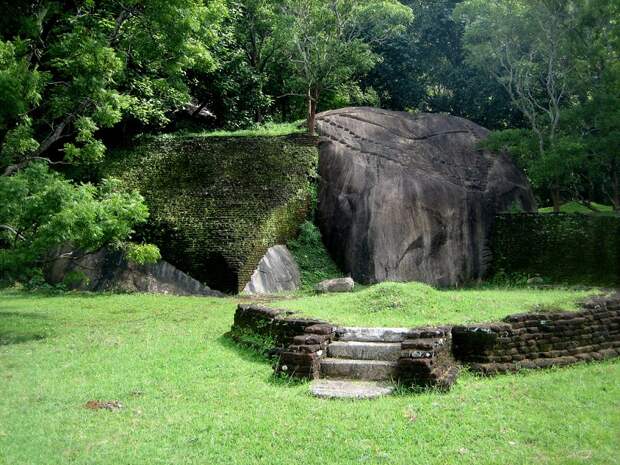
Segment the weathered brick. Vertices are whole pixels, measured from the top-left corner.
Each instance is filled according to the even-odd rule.
[[[309,334],[324,335],[330,335],[335,332],[334,331],[334,327],[332,325],[326,324],[314,324],[316,325],[312,325],[305,328],[305,333]]]

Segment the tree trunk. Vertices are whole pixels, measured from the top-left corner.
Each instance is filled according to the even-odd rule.
[[[307,118],[308,134],[314,137],[315,133],[316,115],[318,95],[318,90],[310,88],[308,88],[307,98],[308,100],[308,113]]]
[[[553,209],[554,213],[558,213],[560,212],[561,202],[561,198],[560,191],[559,187],[555,186],[553,186],[551,192],[552,201],[553,205]]]
[[[281,118],[283,122],[287,122],[288,120],[288,113],[289,115],[288,106],[288,97],[284,97],[280,99],[280,104]]]
[[[617,169],[615,170],[613,176],[612,185],[613,193],[613,197],[612,201],[615,212],[620,212],[620,176]]]

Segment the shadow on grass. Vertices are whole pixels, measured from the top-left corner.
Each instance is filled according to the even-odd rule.
[[[269,351],[262,350],[249,343],[237,341],[233,338],[232,333],[228,332],[218,337],[217,341],[223,346],[231,349],[239,355],[243,360],[254,363],[268,364],[273,367],[278,362],[278,355],[270,355]],[[307,380],[302,380],[285,375],[273,372],[267,377],[266,381],[270,384],[281,387],[293,387],[305,384]]]
[[[4,346],[42,340],[52,335],[49,326],[45,323],[48,319],[46,316],[35,313],[8,311],[0,311],[0,346]]]
[[[259,362],[269,364],[274,364],[276,359],[271,357],[265,352],[258,349],[254,346],[248,343],[240,342],[234,340],[231,332],[227,332],[217,338],[217,341],[224,347],[231,349],[239,355],[243,360],[256,363]]]

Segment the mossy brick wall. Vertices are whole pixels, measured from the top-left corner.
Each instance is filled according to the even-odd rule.
[[[526,313],[509,316],[500,323],[483,325],[456,326],[452,328],[452,350],[456,359],[469,365],[472,370],[490,374],[513,371],[526,368],[542,368],[567,365],[583,361],[602,360],[620,355],[620,293],[614,297],[604,298],[595,298],[584,304],[579,312]]]
[[[138,189],[145,198],[150,210],[149,224],[138,232],[140,237],[159,246],[164,259],[215,289],[234,293],[240,291],[249,280],[258,263],[268,248],[292,237],[310,209],[309,184],[316,171],[318,152],[315,139],[299,135],[279,137],[231,138],[158,138],[149,140],[128,151],[120,151],[113,154],[104,174],[119,177],[128,187]]]
[[[454,384],[462,363],[474,371],[490,375],[527,369],[545,368],[606,359],[620,356],[620,293],[606,296],[593,297],[582,303],[579,312],[545,312],[514,314],[497,323],[491,323],[427,328],[423,327],[410,329],[405,340],[401,342],[401,355],[398,361],[398,377],[403,383],[447,390]],[[321,360],[326,354],[328,345],[337,338],[338,328],[325,321],[294,318],[294,312],[255,305],[239,305],[235,314],[232,334],[250,332],[272,341],[279,350],[280,359],[274,368],[276,372],[303,378],[319,378]]]
[[[273,342],[275,348],[281,349],[293,343],[296,336],[303,335],[306,329],[311,326],[323,324],[322,320],[303,318],[294,318],[294,312],[286,310],[269,308],[251,304],[249,305],[239,304],[235,313],[232,329],[233,334],[247,332],[254,333]]]
[[[507,273],[537,274],[558,283],[604,285],[614,286],[620,284],[620,217],[576,214],[503,214],[497,215],[491,239],[493,258],[491,273],[503,271]]]
[[[278,361],[274,367],[275,373],[285,373],[294,377],[314,379],[320,377],[320,361],[329,343],[334,337],[334,326],[323,321],[311,319],[294,317],[295,312],[281,309],[274,309],[256,305],[245,305],[239,304],[235,313],[234,322],[230,332],[234,338],[242,339],[243,334],[252,333],[269,342],[274,346],[272,352],[278,353]]]

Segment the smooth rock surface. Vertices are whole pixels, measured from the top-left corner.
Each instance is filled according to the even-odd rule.
[[[328,380],[323,379],[313,381],[310,386],[310,390],[313,395],[324,398],[338,398],[361,399],[370,399],[391,394],[394,391],[395,387],[389,384],[380,382],[364,381],[334,380]]]
[[[315,291],[322,293],[333,293],[352,292],[355,284],[353,279],[349,277],[345,278],[337,278],[323,281],[319,283],[315,286]]]
[[[244,291],[249,294],[272,294],[298,290],[301,283],[301,276],[299,268],[294,258],[286,246],[282,245],[277,245],[270,248],[259,263],[257,268],[253,274],[249,283],[245,286]]]
[[[67,283],[69,288],[78,290],[99,292],[103,291],[155,293],[188,296],[192,295],[221,297],[225,295],[209,288],[190,276],[182,272],[169,263],[162,260],[154,264],[140,265],[127,261],[121,251],[104,248],[97,252],[75,259],[60,258],[53,261],[45,271],[46,280],[53,284],[62,283],[71,273],[78,278]]]
[[[413,114],[366,108],[348,108],[318,114],[317,130],[321,138],[319,172],[321,181],[317,218],[326,246],[337,263],[358,282],[371,283],[386,281],[420,281],[441,286],[457,285],[483,276],[490,262],[488,239],[495,214],[518,205],[523,211],[534,211],[536,207],[534,198],[526,177],[507,156],[480,149],[478,145],[489,134],[487,130],[465,119],[441,114]]]

